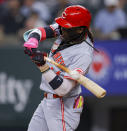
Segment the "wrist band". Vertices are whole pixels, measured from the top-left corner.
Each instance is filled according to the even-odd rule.
[[[63,82],[63,80],[60,76],[56,75],[53,79],[53,80],[50,81],[49,84],[54,90],[60,87],[60,86]]]

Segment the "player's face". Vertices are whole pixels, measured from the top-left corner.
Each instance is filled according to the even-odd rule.
[[[61,27],[62,37],[66,40],[71,40],[69,39],[73,40],[74,37],[75,39],[78,35],[79,37],[82,32],[83,32],[84,28],[80,27],[71,28],[67,28]]]

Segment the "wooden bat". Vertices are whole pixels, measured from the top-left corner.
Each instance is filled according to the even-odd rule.
[[[80,74],[77,75],[81,75],[80,76],[78,80],[75,80],[82,85],[92,93],[98,98],[103,98],[106,94],[106,90],[99,86],[98,84],[84,76]],[[71,74],[71,70],[64,66],[52,60],[47,57],[45,57],[45,60],[56,66],[69,74]]]

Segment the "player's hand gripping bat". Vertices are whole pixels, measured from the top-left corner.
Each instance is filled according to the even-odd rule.
[[[76,78],[76,79],[75,80],[86,88],[97,97],[99,98],[103,98],[106,94],[106,90],[99,86],[98,84],[84,76],[78,73],[77,76],[78,74],[78,80],[76,77],[76,74],[73,74],[73,71],[72,71],[66,67],[52,60],[47,57],[45,57],[45,60],[56,66],[66,72],[72,76],[74,75],[73,79]]]

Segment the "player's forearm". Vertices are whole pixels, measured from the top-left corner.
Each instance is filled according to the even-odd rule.
[[[57,36],[60,35],[60,32],[58,24],[54,24],[46,27],[40,27],[35,29],[29,30],[26,32],[25,32],[23,36],[25,41],[24,46],[25,47],[30,49],[33,48],[38,48],[39,44],[39,42],[44,40],[48,38],[52,38]]]
[[[53,25],[52,25],[45,27],[41,27],[30,30],[29,30],[26,32],[25,32],[23,36],[25,41],[24,46],[24,47],[29,48],[38,48],[39,42],[44,40],[48,38],[52,38],[59,35],[60,33],[59,34],[59,30],[58,28],[60,27]]]
[[[40,27],[35,29],[31,32],[30,33],[28,36],[28,39],[32,38],[36,38],[38,41],[42,41],[48,38],[52,38],[55,37],[55,33],[50,26],[46,27]]]
[[[61,79],[59,75],[58,77],[57,76],[54,71],[50,70],[48,70],[48,71],[43,73],[43,75],[49,84],[53,89],[57,95],[61,96],[65,96],[66,95],[74,88],[76,83],[75,82],[75,81],[67,79],[62,78]],[[58,78],[56,79],[56,77]],[[59,82],[59,86],[58,84]],[[58,82],[57,80],[58,79]]]
[[[25,32],[23,36],[25,41],[29,41],[27,40],[32,36],[34,38],[36,38],[36,36],[37,35],[39,35],[40,39],[39,37],[39,41],[40,41],[44,40],[48,38],[52,38],[57,36],[60,35],[60,32],[58,24],[57,25],[56,23],[45,27],[40,27],[33,29],[29,30],[26,32]],[[33,34],[37,34],[35,35]]]

